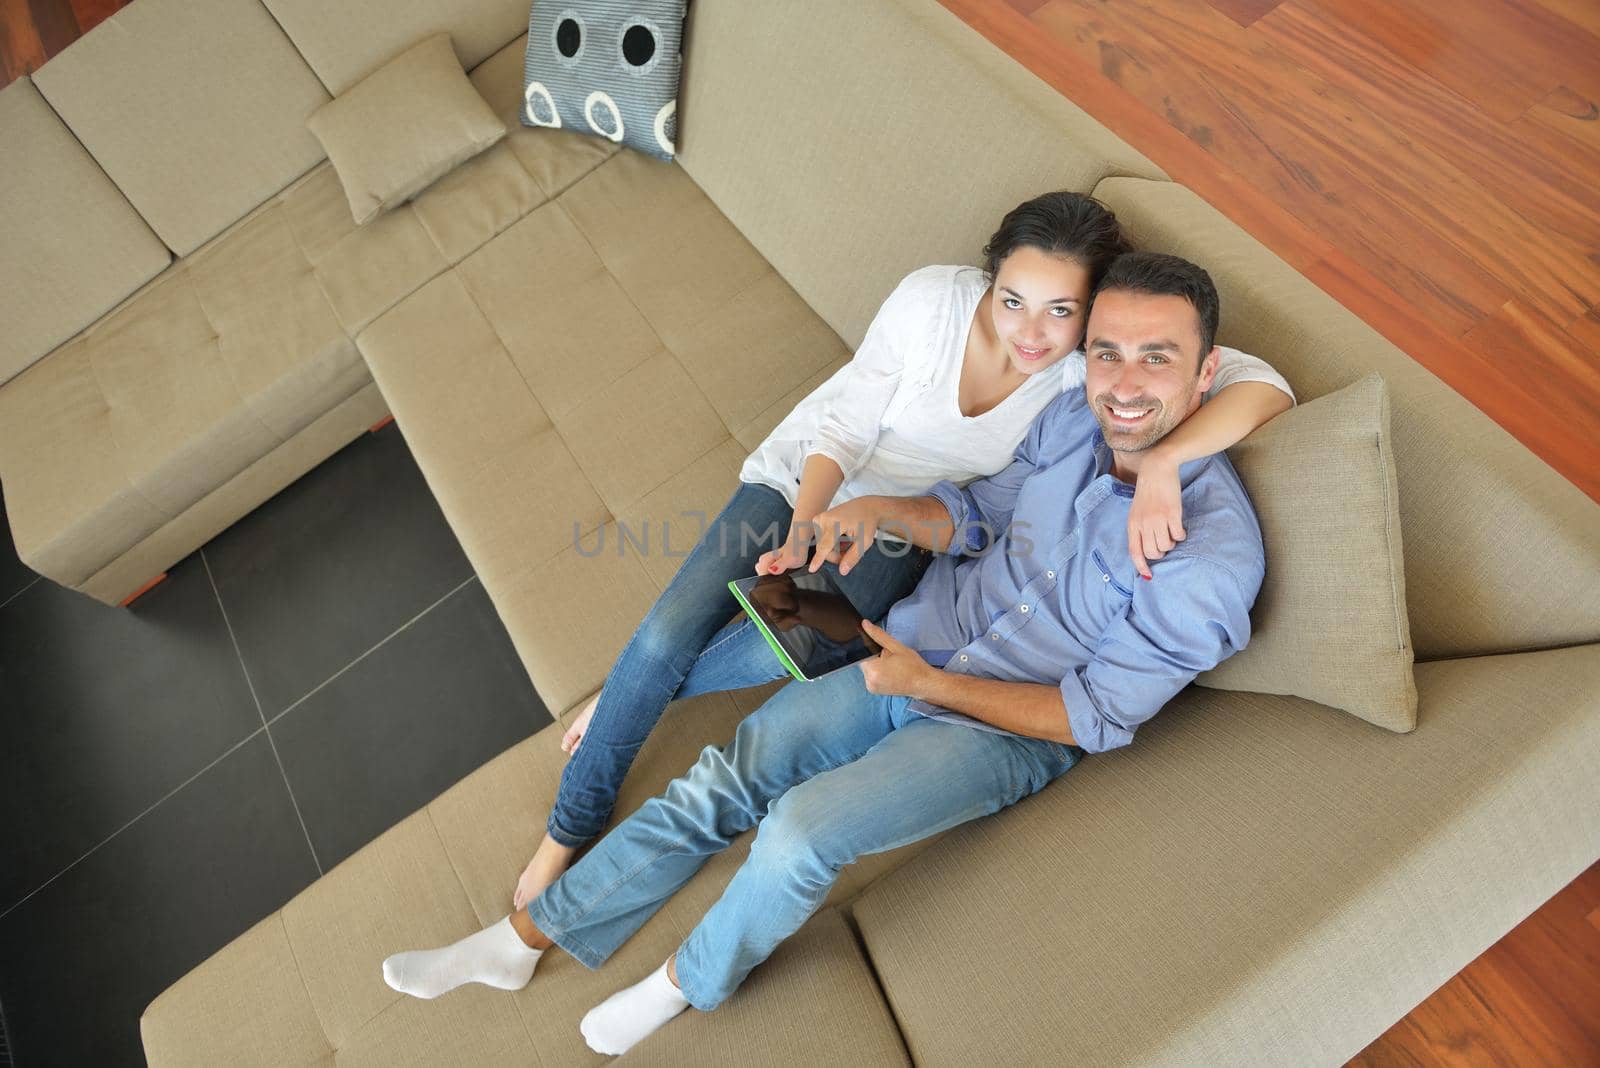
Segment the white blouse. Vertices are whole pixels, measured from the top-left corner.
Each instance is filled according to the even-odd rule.
[[[794,505],[806,456],[817,452],[834,460],[846,476],[829,507],[863,495],[914,496],[945,478],[961,485],[1006,467],[1033,419],[1060,393],[1084,386],[1085,358],[1079,350],[1030,377],[994,408],[973,417],[960,414],[959,384],[969,330],[989,280],[981,269],[963,266],[929,266],[909,274],[880,307],[853,359],[799,403],[744,463],[739,479],[776,488]],[[1294,398],[1287,382],[1263,360],[1224,346],[1209,397],[1229,385],[1244,381],[1267,382]]]

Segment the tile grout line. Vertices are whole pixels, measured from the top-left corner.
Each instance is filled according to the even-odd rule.
[[[22,588],[0,603],[0,609],[5,607],[31,589],[43,578],[37,575]]]
[[[265,730],[264,725],[233,745],[183,782],[164,795],[43,883],[0,913],[2,919],[79,864],[163,803],[171,798],[235,752]]]
[[[264,712],[250,676],[217,586],[202,547],[199,553],[217,604],[221,613],[238,661],[270,747],[307,845],[320,878],[325,872],[316,851],[275,743],[270,733]]]
[[[349,663],[278,713],[265,723],[268,727],[301,705],[418,621],[427,614],[479,577],[474,572],[459,584]]]

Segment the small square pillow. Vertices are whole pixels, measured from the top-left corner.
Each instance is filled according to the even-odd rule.
[[[426,37],[311,114],[306,125],[322,144],[346,192],[355,222],[360,225],[408,200],[466,160],[484,151],[506,135],[506,127],[467,79],[446,33]]]
[[[664,160],[674,159],[677,133],[676,103],[682,62],[681,47],[686,0],[533,0],[525,59],[523,125],[568,129],[603,137]]]
[[[1415,729],[1417,700],[1404,587],[1396,477],[1391,449],[1389,404],[1384,381],[1374,373],[1341,390],[1306,403],[1274,419],[1227,452],[1256,508],[1265,543],[1266,575],[1252,613],[1253,633],[1246,648],[1196,680],[1207,687],[1299,696],[1346,711],[1372,724],[1402,733]]]

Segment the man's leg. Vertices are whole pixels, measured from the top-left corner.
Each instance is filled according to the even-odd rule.
[[[578,862],[528,906],[528,914],[540,931],[585,965],[596,969],[710,858],[763,818],[770,804],[795,785],[858,758],[892,730],[891,707],[899,699],[874,696],[866,690],[859,667],[852,665],[809,683],[793,683],[777,693],[741,723],[732,742],[723,748],[708,746],[691,769],[611,831]]]
[[[910,718],[859,759],[812,778],[781,796],[762,823],[750,854],[721,897],[681,946],[674,961],[684,998],[703,1011],[715,1008],[742,982],[746,975],[820,907],[842,868],[862,855],[887,851],[1004,808],[1033,793],[1073,766],[1082,751],[1037,739],[998,734],[900,712],[896,718]]]
[[[591,969],[597,967],[711,857],[761,818],[770,802],[795,783],[860,755],[892,729],[886,699],[867,694],[858,668],[851,667],[811,683],[786,687],[743,721],[728,747],[707,747],[694,767],[599,841],[584,858],[526,906],[526,915],[512,916],[448,947],[393,955],[384,964],[385,978],[394,989],[431,998],[468,981],[516,989],[531,979],[537,951],[553,941]]]

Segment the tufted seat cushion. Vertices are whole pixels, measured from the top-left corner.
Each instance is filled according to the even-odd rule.
[[[514,42],[475,70],[470,79],[513,130],[506,140],[446,176],[411,202],[357,228],[332,165],[324,161],[223,232],[165,270],[76,337],[0,387],[0,475],[18,554],[34,571],[114,604],[378,420],[387,410],[351,338],[382,313],[607,159],[614,149],[578,135],[515,128],[515,100],[497,89],[520,70],[520,42]]]
[[[450,942],[507,914],[512,887],[542,828],[530,817],[551,805],[564,758],[558,740],[576,707],[542,732],[505,752],[358,852],[159,996],[140,1021],[147,1057],[159,1064],[461,1063],[466,1064],[582,1064],[601,1060],[585,1046],[576,1026],[584,1011],[663,961],[716,898],[748,851],[749,833],[712,861],[596,973],[560,952],[546,956],[529,988],[510,994],[471,984],[431,1002],[404,997],[384,985],[379,962],[395,951]],[[654,1035],[629,1055],[642,1063],[673,1062],[674,1052],[710,1041],[699,1059],[713,1064],[908,1063],[897,1031],[850,929],[835,908],[825,908],[711,1018]],[[766,690],[714,695],[676,703],[643,749],[618,801],[616,822],[692,764],[703,744],[728,741],[740,717]],[[834,906],[911,853],[897,850],[850,868],[829,901]],[[770,1027],[780,1008],[786,1027]]]

